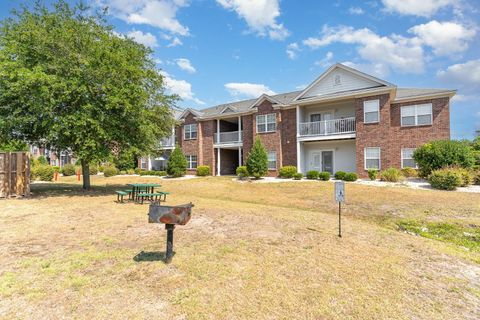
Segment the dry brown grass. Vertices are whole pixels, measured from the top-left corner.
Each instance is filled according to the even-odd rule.
[[[326,182],[300,182],[269,184],[239,183],[227,178],[202,178],[182,181],[162,180],[163,188],[173,193],[167,203],[176,204],[192,201],[195,205],[193,218],[188,225],[175,229],[175,256],[172,264],[166,265],[161,261],[166,233],[161,226],[146,223],[147,205],[114,204],[113,186],[135,181],[158,181],[158,178],[132,177],[94,177],[95,190],[83,194],[73,177],[54,184],[34,185],[32,199],[0,201],[0,318],[48,319],[67,318],[90,319],[324,319],[433,319],[476,319],[480,313],[480,278],[479,253],[465,250],[455,245],[398,232],[394,226],[396,219],[407,218],[475,225],[480,225],[480,196],[473,194],[375,187],[347,184],[347,203],[345,207],[344,238],[336,237],[336,206],[333,200],[333,184]]]

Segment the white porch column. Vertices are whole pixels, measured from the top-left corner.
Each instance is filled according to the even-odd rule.
[[[175,136],[175,125],[173,125],[172,128],[172,134],[171,138],[172,138],[173,147],[177,146],[176,145]]]
[[[242,124],[241,116],[238,116],[238,140],[239,142],[242,141],[242,132],[241,128]]]
[[[219,142],[220,132],[220,121],[221,120],[217,119],[217,131],[215,139],[215,142],[219,143],[220,141]]]
[[[299,173],[304,173],[303,168],[303,158],[301,142],[297,141],[297,169]]]
[[[220,176],[221,175],[220,172],[221,167],[220,162],[221,162],[220,155],[220,148],[217,148],[217,176]]]
[[[239,147],[238,150],[238,154],[239,160],[238,158],[239,162],[239,166],[242,166],[242,147]]]
[[[152,163],[150,155],[148,157],[147,167],[149,171],[152,170]]]

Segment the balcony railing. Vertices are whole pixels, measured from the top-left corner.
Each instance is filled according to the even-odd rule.
[[[164,138],[160,140],[159,145],[159,147],[163,148],[174,147],[175,145],[175,137],[173,136],[165,138]]]
[[[230,132],[224,132],[216,133],[215,136],[215,143],[218,144],[223,144],[238,143],[242,142],[242,131],[234,131]]]
[[[315,122],[299,123],[299,136],[324,136],[340,134],[355,133],[355,117],[341,119],[329,120]]]

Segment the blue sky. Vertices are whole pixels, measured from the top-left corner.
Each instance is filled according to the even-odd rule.
[[[93,7],[109,6],[109,21],[119,33],[127,35],[152,48],[158,65],[166,79],[169,90],[180,95],[184,99],[178,104],[183,107],[202,108],[234,100],[257,97],[262,93],[280,93],[298,90],[307,85],[335,62],[344,63],[403,87],[447,88],[458,89],[458,94],[451,103],[452,138],[472,138],[476,128],[480,128],[480,0],[388,0],[366,1],[222,0],[83,0]],[[2,0],[0,6],[0,17],[6,17],[10,9],[18,6],[20,1]]]

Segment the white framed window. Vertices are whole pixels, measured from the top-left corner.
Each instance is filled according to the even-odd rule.
[[[412,126],[427,125],[431,125],[433,121],[432,112],[432,103],[427,104],[404,106],[401,107],[401,126]]]
[[[185,157],[187,161],[187,169],[196,169],[197,167],[197,156],[195,155],[186,155]]]
[[[272,132],[276,131],[276,115],[277,114],[273,113],[271,114],[261,115],[257,115],[256,118],[257,132],[260,133]]]
[[[277,168],[276,152],[274,151],[270,152],[268,152],[268,169],[271,170],[276,170]]]
[[[147,170],[148,168],[148,162],[147,158],[143,157],[142,156],[141,161],[140,168],[143,170]]]
[[[187,124],[189,125],[184,125],[184,138],[185,140],[196,139],[197,137],[197,124]]]
[[[364,149],[364,158],[365,170],[373,169],[376,170],[380,170],[381,168],[381,163],[380,159],[381,151],[379,147],[368,147]]]
[[[413,154],[415,150],[415,148],[402,148],[401,153],[401,167],[404,168],[408,167],[417,169],[418,167],[413,158]]]
[[[371,100],[367,101],[364,101],[364,123],[375,123],[379,122],[380,118],[379,113],[379,100]]]

